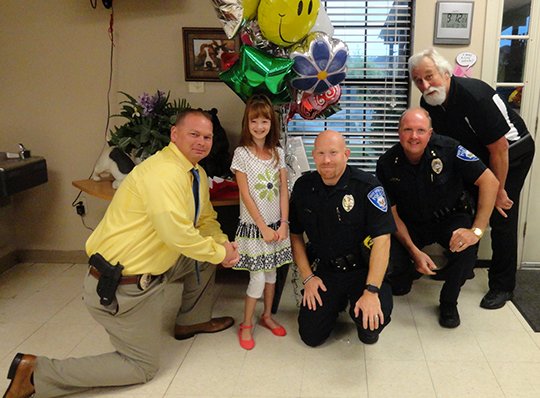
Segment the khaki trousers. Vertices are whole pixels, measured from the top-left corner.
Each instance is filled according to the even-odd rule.
[[[120,285],[116,293],[116,301],[107,307],[101,305],[96,291],[97,279],[87,273],[84,282],[83,299],[91,316],[105,328],[116,351],[95,356],[57,360],[38,356],[34,374],[35,398],[56,397],[83,391],[93,387],[117,386],[144,383],[152,379],[159,368],[160,340],[165,284],[182,279],[184,286],[181,305],[176,318],[176,325],[189,325],[210,321],[214,298],[215,274],[216,266],[209,263],[199,263],[200,273],[200,283],[197,279],[194,260],[181,256],[176,264],[160,278],[154,280],[147,290],[142,291],[134,284]]]

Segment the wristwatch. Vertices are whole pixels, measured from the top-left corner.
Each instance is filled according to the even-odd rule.
[[[376,286],[370,284],[366,284],[365,286],[365,290],[372,293],[377,293],[377,295],[380,291],[380,289]]]
[[[484,231],[481,229],[477,227],[475,227],[471,229],[471,230],[478,239],[481,239],[483,235]]]

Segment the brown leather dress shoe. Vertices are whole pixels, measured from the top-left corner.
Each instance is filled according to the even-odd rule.
[[[214,333],[222,331],[231,327],[234,323],[234,319],[231,317],[222,317],[218,318],[212,318],[210,321],[202,323],[186,326],[175,325],[175,339],[182,340],[190,338],[197,334],[202,333]]]
[[[35,366],[36,357],[33,355],[29,355],[18,353],[14,358],[10,366],[7,377],[11,382],[2,398],[29,398],[35,391],[34,387],[31,381],[31,379]]]

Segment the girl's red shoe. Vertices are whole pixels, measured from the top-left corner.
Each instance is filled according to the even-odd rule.
[[[248,340],[242,339],[242,331],[245,329],[252,329],[252,325],[247,326],[242,323],[242,324],[239,325],[238,335],[239,341],[240,346],[246,350],[250,350],[254,348],[255,344],[255,342],[252,336],[251,335],[249,339],[246,339]]]
[[[276,323],[278,326],[274,328],[272,328],[266,323],[266,319],[265,317],[261,317],[259,323],[260,325],[269,329],[274,335],[279,336],[281,337],[286,335],[287,333],[284,327]]]

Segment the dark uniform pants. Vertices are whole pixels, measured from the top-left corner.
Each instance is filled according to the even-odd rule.
[[[471,246],[461,252],[452,253],[448,249],[449,242],[453,231],[461,227],[470,228],[472,224],[472,218],[469,214],[457,213],[447,217],[444,221],[421,226],[407,225],[409,233],[416,246],[420,249],[432,243],[437,243],[445,248],[448,261],[446,266],[438,272],[445,281],[440,293],[440,303],[446,303],[456,305],[460,290],[472,271],[476,262],[478,245]],[[417,278],[418,274],[408,252],[393,235],[391,244],[390,261],[386,279],[390,284],[394,292],[407,292],[411,287],[413,280]]]
[[[489,270],[489,289],[513,292],[516,282],[518,235],[518,223],[520,195],[524,182],[532,163],[534,155],[534,148],[520,157],[511,161],[505,185],[505,189],[509,197],[514,203],[510,210],[504,210],[509,218],[503,218],[495,208],[490,219],[491,233],[492,258]]]
[[[362,312],[357,319],[354,314],[354,306],[364,292],[367,270],[348,272],[314,272],[321,279],[327,288],[326,292],[319,290],[323,304],[317,307],[315,311],[311,310],[306,306],[301,306],[298,319],[299,325],[299,333],[302,339],[307,345],[315,347],[321,344],[328,338],[336,323],[340,311],[344,309],[346,302],[350,304],[349,314],[356,325],[359,335],[378,335],[386,325],[390,322],[393,305],[391,290],[389,285],[385,283],[381,286],[379,297],[384,318],[384,324],[374,331],[362,327]]]

